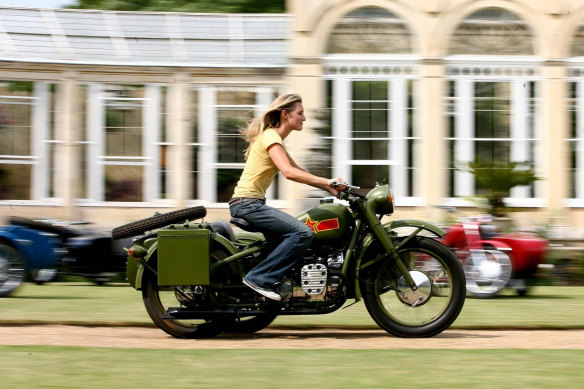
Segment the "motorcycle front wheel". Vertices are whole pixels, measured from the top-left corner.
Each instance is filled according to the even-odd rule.
[[[392,335],[400,337],[430,337],[438,334],[448,328],[458,316],[464,304],[466,290],[464,273],[459,261],[447,247],[433,239],[422,237],[411,238],[406,245],[400,248],[399,255],[417,285],[415,292],[408,286],[396,265],[389,260],[383,260],[367,269],[361,276],[360,285],[366,307],[370,315],[378,325]]]
[[[15,247],[8,243],[0,240],[0,297],[8,295],[18,288],[24,280],[26,272],[24,261],[21,254]]]

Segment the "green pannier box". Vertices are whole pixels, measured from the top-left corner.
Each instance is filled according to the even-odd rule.
[[[195,285],[209,285],[210,230],[201,229],[199,230],[163,230],[158,232],[158,286],[164,286]]]

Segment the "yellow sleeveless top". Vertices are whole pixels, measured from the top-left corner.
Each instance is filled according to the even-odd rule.
[[[267,190],[279,170],[272,160],[267,151],[268,147],[276,143],[281,145],[286,149],[280,136],[275,129],[269,128],[263,131],[253,143],[244,169],[234,191],[233,197],[265,198]]]

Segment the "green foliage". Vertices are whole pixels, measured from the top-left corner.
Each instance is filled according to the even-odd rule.
[[[503,199],[510,194],[510,190],[515,187],[529,185],[539,179],[535,174],[533,167],[527,162],[496,161],[494,162],[479,159],[468,164],[468,171],[474,175],[478,189],[483,190],[489,204],[491,214],[497,216],[501,216],[505,214],[506,208]]]
[[[201,13],[281,13],[285,12],[285,0],[79,0],[74,4],[66,8],[111,10],[122,11],[167,11]]]

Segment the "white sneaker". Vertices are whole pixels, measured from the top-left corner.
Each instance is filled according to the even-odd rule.
[[[254,290],[256,292],[272,300],[279,301],[281,301],[281,296],[277,293],[273,291],[259,286],[252,282],[245,279],[242,280],[243,284]]]

